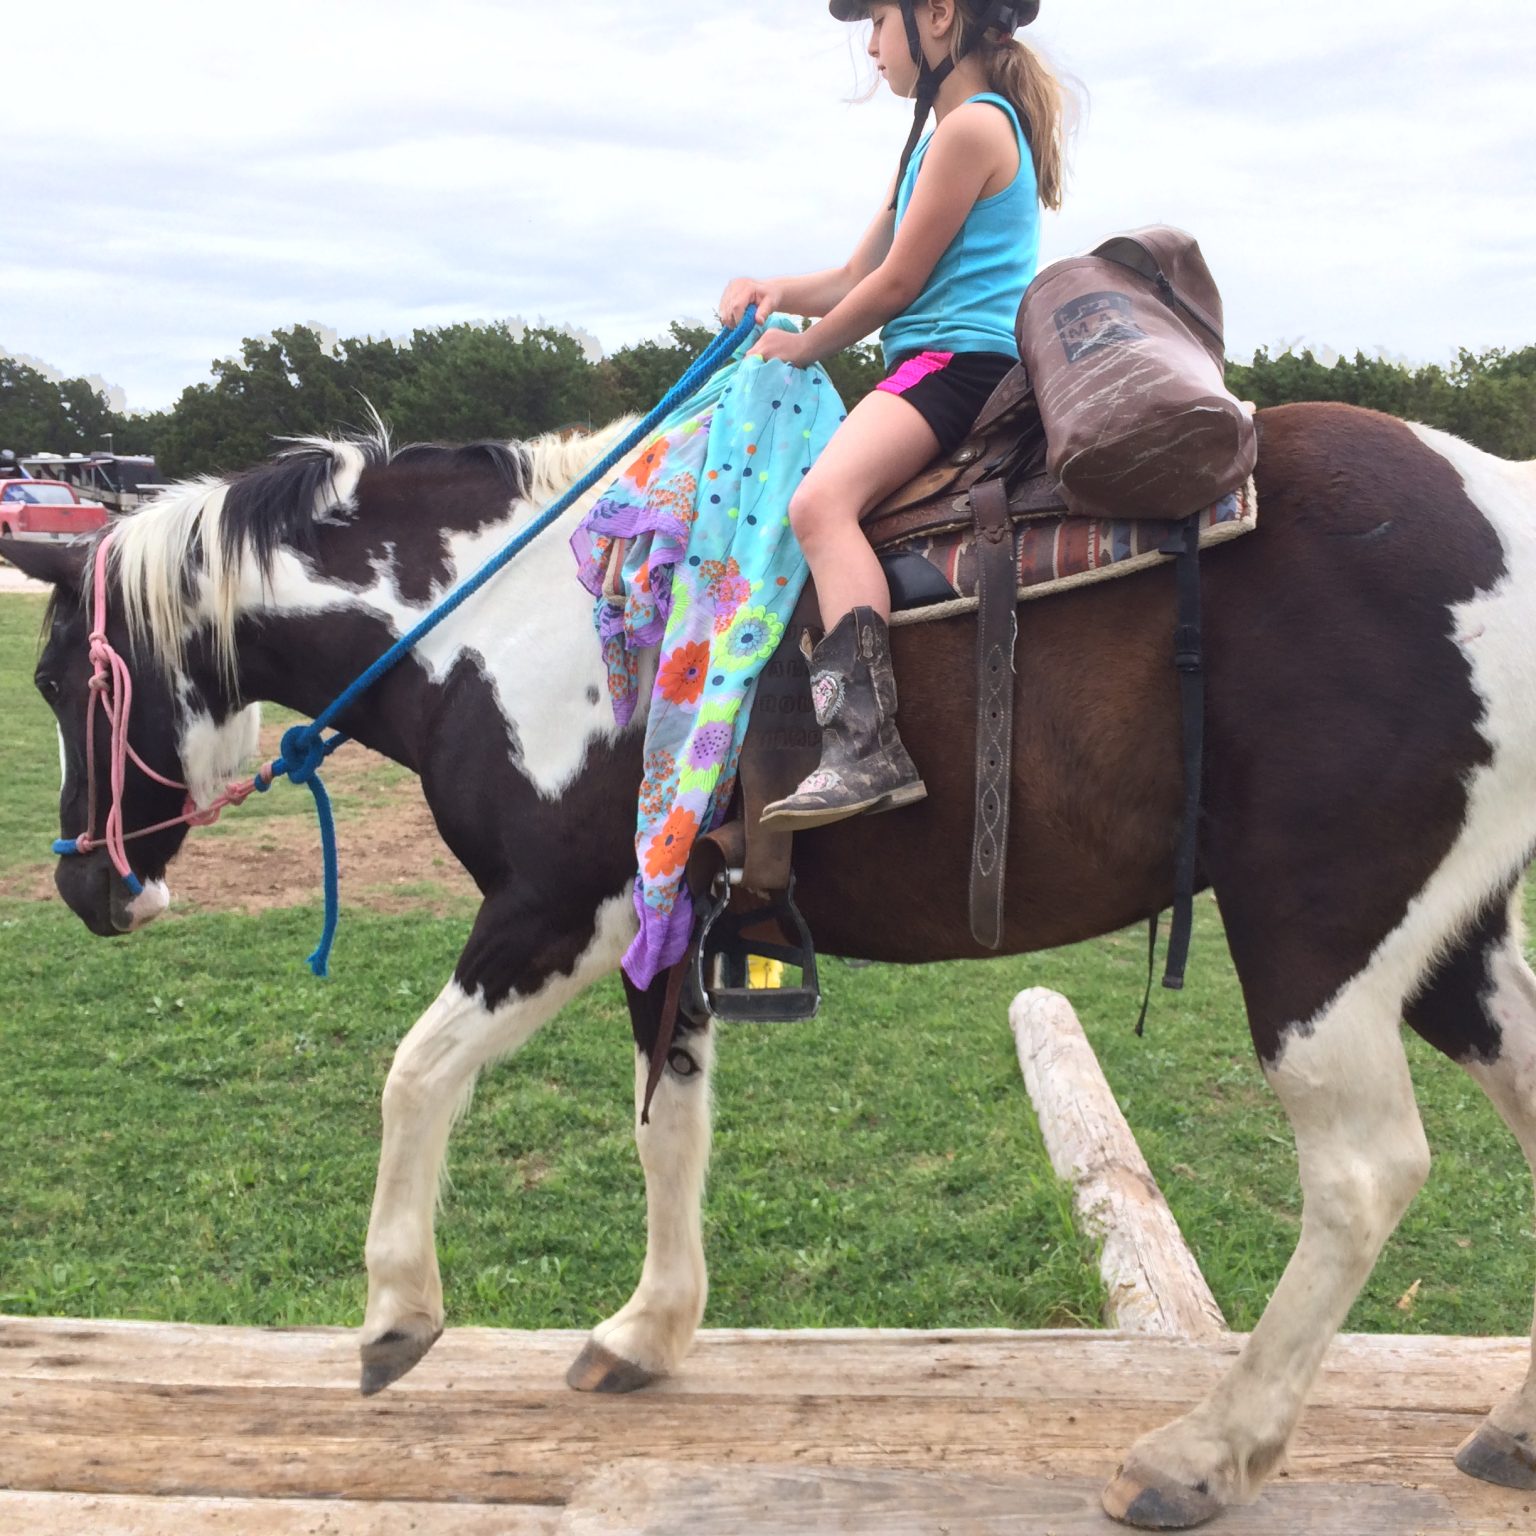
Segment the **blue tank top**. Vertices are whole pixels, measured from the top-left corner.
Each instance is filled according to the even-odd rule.
[[[1002,95],[984,92],[967,100],[990,103],[1007,112],[1015,130],[1020,156],[1019,172],[1005,190],[975,202],[956,236],[939,260],[918,298],[883,328],[881,342],[888,367],[896,358],[922,351],[995,352],[1018,357],[1014,329],[1019,303],[1037,268],[1040,236],[1040,213],[1037,182],[1031,151],[1013,105]],[[932,138],[931,130],[916,148],[898,191],[895,228],[899,229]]]

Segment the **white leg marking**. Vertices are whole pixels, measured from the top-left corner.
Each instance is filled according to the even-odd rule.
[[[554,976],[536,995],[512,997],[492,1011],[451,981],[408,1033],[397,1050],[383,1094],[383,1135],[378,1176],[366,1247],[369,1294],[363,1337],[366,1342],[392,1330],[429,1337],[443,1326],[444,1309],[433,1235],[434,1207],[448,1138],[456,1113],[467,1103],[478,1071],[489,1062],[517,1050],[567,1002],[616,966],[634,931],[633,910],[627,892],[601,908],[593,941],[569,976]]]
[[[1468,1073],[1480,1084],[1513,1132],[1536,1177],[1536,975],[1524,957],[1521,894],[1518,888],[1510,904],[1510,937],[1493,958],[1490,968],[1494,988],[1484,1005],[1502,1033],[1499,1059],[1490,1064],[1475,1062],[1467,1064]],[[1536,1450],[1536,1328],[1533,1324],[1532,1364],[1520,1389],[1504,1398],[1489,1417],[1494,1426],[1510,1434],[1526,1436],[1525,1444]]]
[[[1398,1031],[1402,998],[1371,969],[1350,983],[1314,1023],[1310,1033],[1293,1035],[1268,1077],[1287,1109],[1296,1136],[1304,1201],[1301,1236],[1291,1261],[1239,1360],[1213,1393],[1191,1413],[1138,1442],[1127,1463],[1192,1488],[1201,1484],[1224,1503],[1250,1500],[1280,1460],[1324,1352],[1398,1220],[1427,1175],[1429,1156]]]
[[[623,1359],[657,1375],[672,1372],[687,1353],[704,1312],[707,1295],[707,1273],[702,1245],[701,1206],[710,1150],[712,1108],[710,1082],[714,1046],[712,1029],[703,1029],[679,1038],[700,1069],[687,1079],[664,1072],[652,1102],[649,1126],[639,1122],[650,1063],[636,1052],[635,1084],[636,1140],[645,1175],[647,1195],[647,1250],[640,1282],[626,1306],[595,1328],[592,1340]]]

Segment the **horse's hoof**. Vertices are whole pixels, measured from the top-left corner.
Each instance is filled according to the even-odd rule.
[[[1529,1436],[1518,1437],[1485,1422],[1461,1444],[1455,1456],[1455,1464],[1462,1472],[1484,1481],[1520,1490],[1536,1490],[1536,1453]]]
[[[1185,1530],[1201,1525],[1221,1513],[1224,1506],[1218,1498],[1203,1488],[1155,1484],[1122,1469],[1101,1495],[1103,1508],[1113,1519],[1137,1528],[1157,1530]]]
[[[567,1384],[576,1391],[608,1393],[626,1393],[641,1389],[659,1379],[657,1374],[625,1360],[590,1339],[566,1373]]]
[[[360,1389],[363,1396],[372,1396],[403,1376],[421,1360],[441,1336],[443,1330],[439,1328],[429,1336],[413,1335],[397,1329],[391,1330],[361,1347],[361,1372]]]

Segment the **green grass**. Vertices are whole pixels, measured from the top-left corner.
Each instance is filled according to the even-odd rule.
[[[6,995],[26,1001],[0,1022],[0,1207],[6,1242],[0,1309],[230,1321],[357,1321],[362,1303],[360,1253],[377,1147],[377,1100],[395,1041],[453,963],[462,923],[347,914],[330,984],[307,979],[298,962],[314,938],[315,911],[167,921],[128,942],[88,942],[64,913],[0,904]],[[715,1182],[707,1207],[715,1276],[711,1321],[741,1324],[1063,1325],[1095,1319],[1101,1301],[1088,1250],[1075,1235],[1066,1201],[1046,1168],[1005,1037],[972,1051],[962,1023],[927,1022],[915,1042],[905,1026],[919,974],[843,972],[833,988],[863,995],[858,1029],[837,1026],[852,997],[823,1025],[730,1037],[720,1073]],[[535,1326],[582,1325],[625,1299],[643,1258],[644,1194],[630,1134],[631,1052],[621,994],[611,985],[593,990],[504,1069],[489,1074],[452,1150],[454,1187],[441,1228],[441,1255],[456,1320]]]
[[[1144,976],[1143,936],[1130,932],[1039,957],[907,969],[826,964],[824,1014],[811,1025],[726,1029],[716,1075],[717,1143],[705,1213],[713,1326],[1046,1326],[1095,1323],[1104,1301],[1092,1257],[1043,1155],[1006,1026],[1007,1003],[1021,986],[1047,984],[1071,996],[1153,1169],[1233,1326],[1252,1324],[1294,1244],[1300,1207],[1290,1133],[1254,1062],[1214,906],[1204,901],[1187,991],[1157,996],[1145,1040],[1131,1034]],[[0,1311],[228,1322],[357,1323],[363,1302],[362,1247],[377,1151],[378,1098],[395,1043],[448,974],[467,927],[461,919],[345,911],[330,983],[313,981],[301,965],[318,929],[318,910],[172,916],[131,940],[95,941],[58,904],[0,903]],[[644,1196],[630,1129],[631,1053],[620,991],[610,982],[581,998],[510,1063],[487,1074],[449,1154],[454,1181],[438,1229],[451,1321],[522,1326],[585,1326],[626,1299],[643,1259]],[[1349,1319],[1349,1328],[1518,1334],[1528,1329],[1536,1256],[1526,1164],[1480,1093],[1458,1068],[1409,1043],[1436,1168]],[[55,833],[57,757],[50,718],[29,687],[39,602],[0,598],[0,868],[23,872]],[[309,798],[280,789],[263,801],[305,808]],[[1412,1311],[1394,1304],[1418,1280]]]
[[[50,715],[34,689],[32,678],[39,652],[38,635],[46,600],[36,595],[0,594],[0,774],[0,872],[48,859],[48,844],[59,835],[57,824],[59,761],[56,732]]]

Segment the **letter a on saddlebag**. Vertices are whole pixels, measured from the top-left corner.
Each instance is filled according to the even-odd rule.
[[[1060,482],[1064,501],[1074,513],[1092,518],[1181,518],[1215,502],[1248,479],[1256,460],[1256,436],[1251,416],[1225,387],[1221,298],[1193,236],[1161,225],[1113,237],[1086,256],[1056,262],[1039,273],[1025,295],[1018,317],[1019,351],[1037,397],[1048,446],[1047,468]]]

